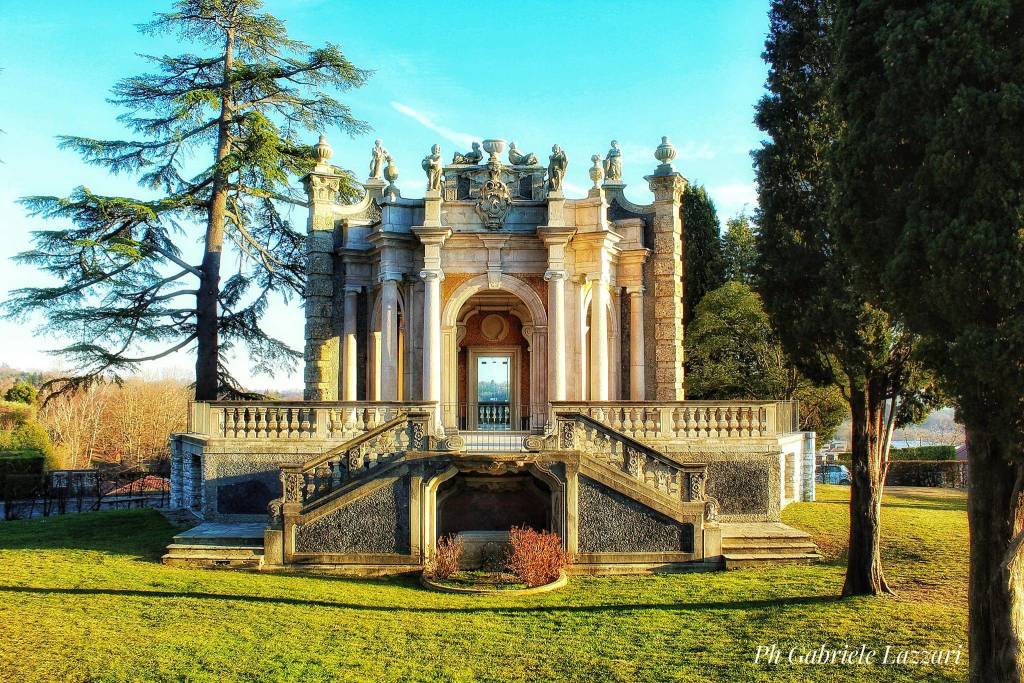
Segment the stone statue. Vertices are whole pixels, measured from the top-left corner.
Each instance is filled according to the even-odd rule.
[[[508,158],[512,165],[536,165],[538,162],[536,155],[532,153],[523,154],[519,152],[514,142],[511,142],[509,147]]]
[[[619,144],[616,140],[611,140],[611,146],[603,163],[603,168],[607,182],[616,183],[621,182],[622,174],[622,165],[621,152]]]
[[[551,191],[560,191],[568,163],[567,157],[563,150],[557,144],[552,147],[552,153],[549,158],[548,175],[548,186]]]
[[[472,151],[462,154],[456,151],[453,157],[452,164],[467,165],[475,165],[479,164],[483,157],[483,153],[478,142],[472,142]]]
[[[440,145],[436,144],[432,148],[430,154],[424,158],[421,164],[427,176],[427,191],[441,191],[441,185],[442,172],[441,149]]]
[[[385,162],[389,156],[388,152],[382,145],[382,140],[377,139],[373,148],[370,166],[370,173],[369,177],[372,179],[381,179]]]

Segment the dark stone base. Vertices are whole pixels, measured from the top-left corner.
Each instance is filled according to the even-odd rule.
[[[707,493],[719,502],[719,513],[725,515],[735,515],[752,514],[763,515],[769,513],[770,471],[770,462],[765,461],[713,461],[708,463],[708,472]]]
[[[579,520],[579,551],[583,553],[642,553],[665,552],[694,552],[694,529],[692,524],[679,523],[587,477],[580,476],[578,500]]]
[[[385,486],[367,496],[296,529],[295,550],[300,553],[344,554],[348,553],[405,554],[410,553],[410,494],[408,477],[402,477],[389,486]]]

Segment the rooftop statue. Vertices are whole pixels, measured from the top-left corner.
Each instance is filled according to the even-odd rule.
[[[478,142],[472,142],[472,151],[463,154],[456,151],[453,157],[452,164],[465,165],[475,165],[479,164],[483,157],[483,153]]]
[[[607,182],[620,182],[622,177],[622,165],[621,152],[619,144],[616,140],[611,140],[611,146],[603,163],[603,168]]]
[[[382,145],[382,140],[377,139],[373,147],[370,165],[370,172],[369,177],[372,179],[381,179],[385,162],[389,159],[389,155],[386,149]]]
[[[427,191],[441,191],[441,185],[442,171],[441,150],[440,145],[436,144],[431,148],[431,153],[424,158],[421,164],[427,176]],[[473,146],[477,146],[475,142]]]
[[[550,191],[560,191],[561,189],[568,162],[567,156],[558,144],[552,146],[552,153],[549,158],[548,175],[548,183]]]
[[[538,164],[538,159],[534,153],[521,154],[513,141],[510,144],[508,155],[509,162],[513,165],[528,165],[530,166]]]

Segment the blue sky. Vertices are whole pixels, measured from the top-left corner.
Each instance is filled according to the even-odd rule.
[[[653,150],[662,135],[669,135],[679,151],[675,166],[693,182],[706,184],[723,220],[756,202],[749,152],[761,138],[752,122],[753,106],[763,90],[766,69],[760,57],[768,24],[768,1],[534,2],[350,2],[342,0],[273,0],[266,9],[285,20],[292,35],[312,44],[333,41],[358,65],[376,71],[368,85],[341,97],[375,130],[354,140],[336,131],[325,131],[336,153],[332,162],[365,175],[373,138],[381,137],[400,168],[399,186],[405,196],[422,196],[424,183],[419,161],[436,141],[447,157],[473,139],[500,136],[545,159],[552,144],[560,144],[570,157],[566,187],[568,196],[583,196],[591,154],[604,153],[613,137],[622,144],[627,197],[646,204],[651,198],[642,177],[654,168]],[[80,184],[106,194],[139,192],[132,178],[111,176],[56,147],[56,134],[120,137],[125,135],[115,118],[119,110],[105,101],[115,80],[148,69],[137,53],[172,54],[187,50],[170,39],[142,36],[134,28],[171,3],[109,0],[30,2],[0,0],[0,90],[0,229],[0,297],[12,288],[43,282],[32,269],[11,263],[8,257],[29,247],[29,232],[46,224],[26,217],[16,198],[36,194],[65,194]],[[34,337],[31,325],[0,321],[0,363],[23,368],[55,368],[58,361],[43,352],[61,340]],[[303,331],[301,302],[275,305],[267,320],[268,328],[300,349]],[[291,389],[301,386],[301,370],[272,378],[250,375],[244,356],[233,361],[232,369],[253,388]],[[194,361],[180,353],[152,369],[188,377]]]

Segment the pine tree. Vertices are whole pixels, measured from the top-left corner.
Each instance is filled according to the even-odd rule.
[[[843,595],[889,593],[880,557],[881,501],[893,429],[917,417],[930,398],[928,379],[916,358],[917,342],[898,319],[870,304],[854,285],[852,264],[835,240],[834,183],[827,160],[841,125],[830,99],[835,54],[832,34],[833,4],[830,0],[774,0],[770,16],[771,28],[764,56],[769,65],[768,92],[757,105],[756,121],[769,139],[754,155],[759,191],[758,287],[789,357],[805,375],[819,384],[840,387],[850,405],[852,429],[852,475],[848,564]]]
[[[282,206],[306,204],[291,180],[310,171],[314,163],[313,150],[299,140],[302,133],[334,126],[355,134],[367,127],[328,92],[361,86],[367,78],[334,44],[314,49],[288,36],[283,21],[261,11],[261,0],[182,0],[140,29],[147,34],[171,34],[208,52],[148,57],[156,71],[124,79],[114,87],[112,101],[126,109],[119,119],[132,135],[130,140],[102,140],[77,136],[60,137],[60,144],[110,172],[137,175],[146,197],[102,196],[81,185],[67,197],[37,196],[21,200],[31,214],[74,226],[34,232],[34,249],[15,257],[61,280],[57,286],[18,289],[6,304],[7,316],[19,318],[38,312],[47,317],[43,330],[76,340],[59,351],[79,372],[50,388],[71,391],[105,377],[117,380],[143,363],[194,346],[196,353],[195,391],[198,400],[243,394],[225,367],[225,353],[237,344],[245,346],[256,372],[294,366],[299,354],[261,328],[260,320],[272,295],[301,294],[303,287],[303,237],[282,214]],[[222,282],[221,271],[226,247],[239,256],[239,270]],[[200,263],[188,262],[184,246],[198,240],[203,246]],[[344,193],[357,192],[349,176]]]
[[[706,293],[719,287],[724,280],[719,220],[714,203],[707,193],[704,185],[687,185],[682,197],[682,217],[685,230],[684,251],[685,288],[684,323],[690,323],[696,307]]]
[[[839,33],[835,98],[846,125],[835,156],[837,186],[843,217],[839,237],[856,264],[861,286],[923,336],[926,358],[956,402],[958,418],[965,422],[970,464],[968,506],[970,529],[970,677],[972,681],[1024,681],[1024,361],[1024,85],[1024,2],[1005,0],[986,2],[942,0],[840,0],[836,25]]]

